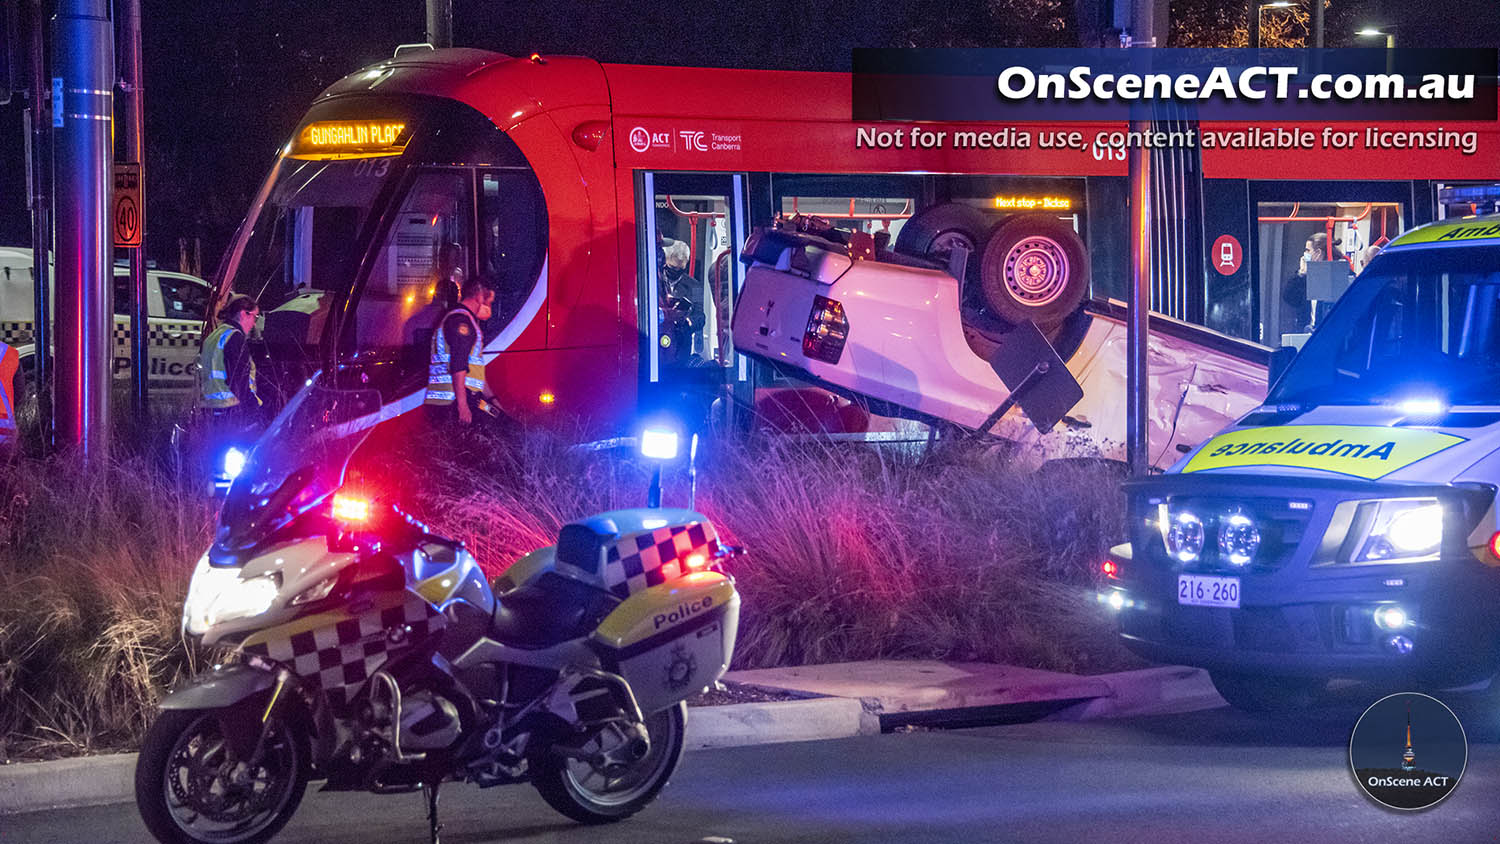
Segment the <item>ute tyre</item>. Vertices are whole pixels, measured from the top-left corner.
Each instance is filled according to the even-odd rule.
[[[640,765],[649,769],[639,783],[612,798],[591,791],[575,772],[576,762],[570,767],[569,760],[549,756],[537,766],[533,784],[546,802],[554,809],[573,820],[586,824],[612,823],[632,816],[651,803],[665,786],[681,759],[685,745],[686,703],[681,702],[645,718],[652,748]]]
[[[945,203],[923,210],[907,220],[892,245],[895,252],[946,263],[953,244],[964,244],[970,251],[966,284],[977,282],[979,261],[991,223],[982,212],[971,206],[955,203]]]
[[[1326,687],[1326,682],[1305,678],[1251,675],[1229,672],[1212,671],[1210,676],[1216,689],[1233,707],[1243,712],[1254,714],[1290,713],[1308,709],[1314,704],[1318,696]]]
[[[167,778],[168,767],[180,752],[184,737],[206,718],[212,719],[215,713],[198,710],[162,710],[146,735],[138,759],[135,775],[136,802],[143,821],[150,832],[164,844],[262,844],[278,833],[296,811],[308,783],[310,745],[305,734],[290,728],[282,746],[292,754],[289,766],[291,779],[285,791],[276,795],[272,814],[237,834],[232,830],[223,834],[197,833],[184,829],[172,807]]]
[[[1070,225],[1050,215],[1028,214],[1013,217],[1002,223],[990,237],[978,262],[980,294],[989,313],[1014,326],[1031,319],[1045,333],[1052,333],[1083,301],[1089,286],[1088,256],[1082,241]]]

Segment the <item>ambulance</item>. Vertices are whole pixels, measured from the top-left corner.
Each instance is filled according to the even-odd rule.
[[[148,336],[150,360],[149,387],[157,396],[192,399],[196,384],[198,346],[211,297],[209,282],[192,275],[151,269],[147,274]],[[0,341],[16,348],[30,384],[34,362],[34,288],[32,251],[26,248],[0,247]],[[125,385],[132,369],[130,342],[130,293],[128,269],[122,266],[114,267],[113,320],[111,348],[112,374],[117,384]]]
[[[1500,668],[1500,529],[1495,500],[1500,478],[1500,214],[1433,223],[1402,234],[1364,270],[1301,349],[1273,354],[1270,391],[1264,403],[1184,455],[1164,474],[1127,482],[1129,542],[1110,550],[1098,599],[1118,614],[1119,633],[1128,648],[1151,660],[1205,667],[1228,702],[1250,712],[1311,706],[1331,679],[1350,678],[1446,689],[1486,681]]]

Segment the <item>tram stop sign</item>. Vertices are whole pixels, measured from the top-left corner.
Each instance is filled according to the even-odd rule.
[[[140,165],[136,163],[115,163],[113,169],[113,188],[111,206],[111,224],[114,246],[124,248],[139,248],[142,244],[142,195],[140,183]]]

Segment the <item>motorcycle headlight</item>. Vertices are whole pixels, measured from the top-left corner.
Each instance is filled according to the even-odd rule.
[[[339,576],[335,574],[327,577],[298,594],[289,602],[289,606],[296,606],[320,600],[328,596],[337,582]]]
[[[1356,563],[1413,562],[1437,559],[1443,537],[1444,509],[1436,499],[1420,499],[1384,500],[1372,503],[1375,509],[1373,517],[1367,520],[1367,531],[1352,561]]]
[[[209,604],[205,614],[208,627],[228,621],[256,616],[267,611],[274,602],[280,587],[280,578],[278,574],[273,573],[244,580],[237,578],[225,583]]]

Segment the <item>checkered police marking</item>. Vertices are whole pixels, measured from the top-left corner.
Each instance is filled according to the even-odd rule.
[[[152,320],[148,324],[148,341],[150,346],[161,348],[182,348],[197,349],[202,326],[200,322],[184,321],[162,322]],[[0,341],[13,346],[27,345],[33,341],[33,323],[29,321],[0,321]],[[128,321],[117,319],[112,326],[112,339],[116,347],[128,349],[131,333]]]
[[[371,611],[341,622],[247,647],[246,652],[290,665],[298,676],[311,679],[336,702],[347,703],[364,683],[387,659],[390,653],[436,632],[444,626],[444,618],[435,612],[420,597],[408,594],[401,606]]]
[[[605,586],[621,598],[678,577],[684,573],[682,561],[695,552],[709,555],[710,547],[717,539],[713,528],[703,523],[671,526],[625,536],[608,548],[604,572]]]

